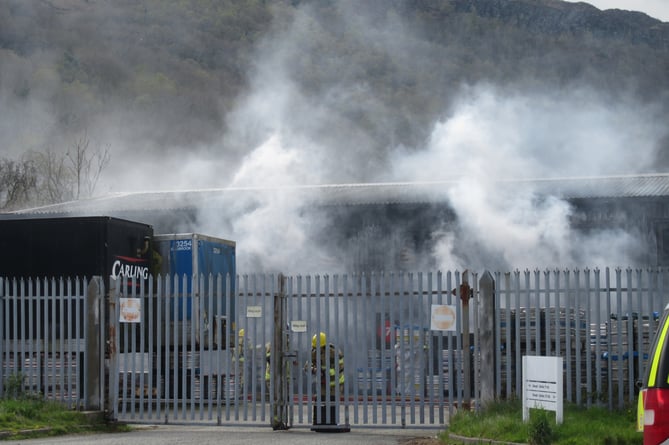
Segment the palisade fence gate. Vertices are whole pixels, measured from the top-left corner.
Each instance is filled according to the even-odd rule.
[[[278,428],[336,422],[340,424],[392,426],[443,426],[457,408],[477,409],[489,400],[520,397],[522,388],[521,362],[524,355],[563,356],[564,400],[585,406],[600,405],[618,410],[634,403],[658,320],[669,299],[664,292],[668,276],[663,269],[606,269],[516,271],[508,273],[436,272],[300,276],[264,275],[165,277],[139,282],[111,281],[106,291],[102,278],[70,279],[0,280],[0,318],[3,396],[29,391],[76,408],[106,410],[110,418],[124,421],[174,423],[195,421],[221,424],[273,425]],[[320,374],[311,371],[321,365],[319,354],[312,360],[312,337],[322,331],[344,358],[343,372],[335,366],[334,385],[320,385]],[[322,399],[334,408],[321,410]]]

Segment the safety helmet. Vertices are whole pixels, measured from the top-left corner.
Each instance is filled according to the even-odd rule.
[[[245,332],[244,328],[243,328],[239,330],[238,335],[239,337],[243,338],[245,336]]]
[[[326,346],[327,341],[326,336],[326,334],[322,332],[318,333],[320,334],[315,334],[312,338],[312,347],[315,348],[317,347],[317,343],[320,343],[320,347],[322,347]]]

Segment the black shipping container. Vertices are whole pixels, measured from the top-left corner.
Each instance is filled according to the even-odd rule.
[[[153,227],[147,224],[103,216],[92,217],[17,219],[0,220],[0,277],[8,279],[49,279],[102,277],[107,297],[110,289],[110,276],[121,277],[120,283],[126,284],[125,291],[130,295],[133,275],[136,290],[143,280],[146,285],[152,272],[151,268]],[[16,320],[8,318],[9,326],[5,340],[21,338],[25,335],[36,337],[38,325],[44,328],[48,324],[58,337],[71,338],[75,337],[73,318],[77,318],[80,326],[85,316],[81,310],[77,313],[75,305],[64,302],[62,307],[42,302],[39,311],[34,300],[31,312],[27,301],[15,310],[12,304],[4,310],[19,315]],[[135,348],[140,342],[140,331],[134,328],[130,335],[121,330],[121,344],[127,348],[132,346],[122,338],[134,338]],[[40,319],[29,324],[28,315],[41,313]],[[142,305],[147,308],[149,295],[145,294]],[[147,323],[142,323],[145,336],[149,335]],[[32,325],[32,333],[26,333],[26,327]],[[143,316],[145,320],[151,315],[144,311]],[[46,287],[41,287],[41,293],[47,292]],[[109,313],[106,314],[105,324],[109,321]],[[12,286],[7,289],[11,292]]]
[[[130,278],[131,273],[140,276],[150,273],[150,248],[148,253],[145,244],[153,238],[153,227],[147,224],[103,216],[93,217],[20,219],[0,220],[0,277],[29,277],[33,278],[56,277],[82,277],[103,276],[107,290],[110,275],[122,275]]]

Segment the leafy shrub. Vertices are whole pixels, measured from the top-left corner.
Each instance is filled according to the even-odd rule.
[[[6,377],[4,383],[4,397],[8,399],[21,399],[24,395],[24,377],[23,373],[19,372],[17,373],[13,373]]]
[[[552,443],[553,433],[550,416],[546,410],[537,410],[531,414],[528,429],[528,441],[530,445],[549,445]]]

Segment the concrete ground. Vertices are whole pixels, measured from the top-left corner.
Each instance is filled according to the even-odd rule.
[[[366,428],[353,428],[349,433],[321,433],[313,432],[308,428],[295,428],[285,431],[274,431],[269,427],[230,427],[187,424],[189,425],[136,425],[134,431],[125,433],[81,435],[13,441],[3,441],[3,444],[83,444],[106,445],[168,445],[195,444],[199,445],[244,444],[303,445],[327,444],[376,445],[396,444],[401,445],[428,445],[434,438],[439,431],[432,429]]]

